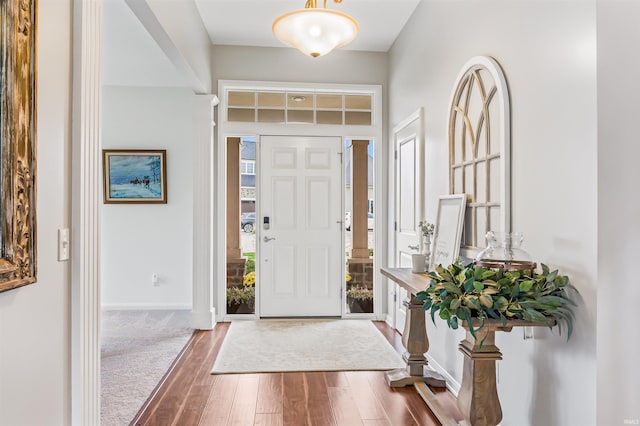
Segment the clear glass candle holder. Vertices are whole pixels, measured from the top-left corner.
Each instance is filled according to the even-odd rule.
[[[534,269],[536,264],[531,261],[531,255],[521,248],[524,238],[522,232],[503,232],[489,231],[485,236],[487,243],[487,247],[478,254],[475,259],[475,263],[479,265],[493,268],[497,268],[501,267],[505,269],[511,270]]]

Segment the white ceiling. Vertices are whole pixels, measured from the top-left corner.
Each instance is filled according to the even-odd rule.
[[[167,57],[124,0],[103,0],[103,84],[121,86],[189,86],[184,77]],[[304,7],[305,0],[143,0],[161,6],[164,1],[175,6],[184,1],[194,1],[212,44],[229,45],[285,47],[271,32],[272,22],[282,13]],[[420,0],[345,0],[340,5],[328,0],[327,7],[349,14],[359,22],[360,32],[356,40],[341,50],[354,50],[384,52],[388,51]],[[318,0],[318,6],[322,6],[323,0]],[[182,21],[179,25],[191,25]]]
[[[280,15],[291,10],[304,8],[305,0],[194,0],[213,44],[255,46],[283,47],[284,45],[274,37],[271,31],[272,22]],[[350,15],[358,21],[360,26],[360,34],[351,44],[342,48],[346,50],[355,50],[384,52],[388,51],[420,0],[345,0],[340,4],[336,4],[331,0],[327,0],[327,8],[338,10]],[[318,6],[321,7],[323,0],[318,0]]]

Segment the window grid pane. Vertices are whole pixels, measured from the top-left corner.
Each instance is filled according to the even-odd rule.
[[[242,160],[240,170],[241,170],[241,174],[250,175],[255,175],[255,162],[253,161]]]
[[[337,94],[321,93],[317,94],[293,92],[270,92],[228,91],[227,96],[227,120],[231,122],[249,122],[298,123],[313,124],[315,115],[315,124],[345,125],[363,125],[368,126],[373,124],[373,114],[372,107],[373,95],[367,94]]]

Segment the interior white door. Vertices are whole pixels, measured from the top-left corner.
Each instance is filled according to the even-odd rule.
[[[420,234],[418,228],[418,224],[421,219],[422,205],[422,195],[421,150],[420,141],[416,132],[409,132],[405,137],[396,137],[396,160],[395,164],[396,192],[395,202],[396,206],[395,241],[395,261],[397,267],[412,267],[411,255],[420,252]],[[395,328],[402,332],[406,318],[406,309],[403,303],[408,296],[407,291],[397,285],[396,296]]]
[[[260,286],[260,315],[268,317],[281,316],[340,316],[342,312],[341,295],[343,283],[344,248],[342,243],[343,221],[342,195],[343,185],[341,160],[342,140],[337,137],[261,136],[259,145],[260,215],[258,222],[259,230],[259,257],[258,282]]]

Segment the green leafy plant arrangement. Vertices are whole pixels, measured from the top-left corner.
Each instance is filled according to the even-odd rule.
[[[463,267],[458,262],[445,268],[441,264],[435,270],[428,273],[430,284],[427,289],[416,294],[417,299],[424,302],[423,309],[429,312],[435,324],[435,314],[439,312],[440,318],[446,321],[450,328],[457,329],[460,321],[464,322],[475,339],[476,333],[484,327],[486,319],[493,319],[501,321],[502,325],[507,325],[507,320],[514,319],[544,323],[550,328],[557,324],[560,334],[563,323],[567,328],[567,340],[572,333],[574,314],[572,308],[576,304],[568,298],[566,290],[572,287],[567,276],[560,275],[557,270],[550,272],[548,266],[543,264],[541,273],[534,270],[510,271],[489,269],[472,264]],[[474,329],[475,318],[480,324]]]

